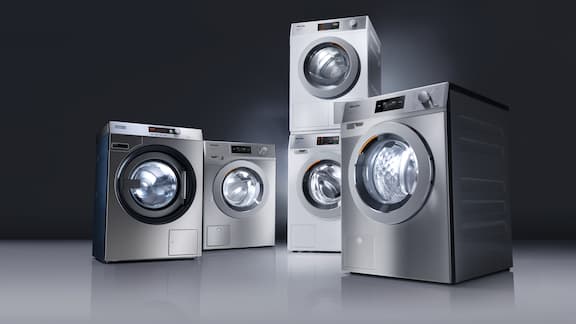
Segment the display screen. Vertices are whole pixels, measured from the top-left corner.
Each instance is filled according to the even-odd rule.
[[[232,145],[231,148],[232,153],[249,154],[251,153],[251,147],[249,146],[238,146]]]
[[[320,31],[324,30],[328,30],[339,29],[339,22],[331,22],[329,23],[324,23],[318,24],[318,30]]]
[[[393,110],[400,109],[404,108],[405,96],[401,96],[399,97],[391,98],[377,101],[376,104],[375,113],[376,113]]]
[[[177,133],[175,129],[171,128],[152,127],[149,127],[149,132],[152,133],[156,133],[171,134],[175,134]]]
[[[339,144],[339,136],[330,136],[326,137],[317,137],[317,145],[330,145]]]

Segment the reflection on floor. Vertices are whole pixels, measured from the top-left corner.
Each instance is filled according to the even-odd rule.
[[[576,315],[576,242],[520,242],[516,244],[513,271],[500,273],[453,286],[341,273],[339,253],[288,253],[283,245],[271,248],[212,251],[195,260],[160,262],[142,262],[104,265],[90,258],[91,244],[86,241],[0,241],[1,274],[0,279],[0,322],[63,320],[98,322],[155,321],[187,322],[191,320],[223,322],[312,322],[321,320],[341,323],[395,321],[482,322],[547,321],[551,319],[572,322]]]

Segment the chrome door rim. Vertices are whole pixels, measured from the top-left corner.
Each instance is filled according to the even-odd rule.
[[[347,178],[348,178],[349,190],[354,202],[363,212],[368,217],[378,222],[388,224],[398,224],[406,221],[415,216],[424,205],[427,200],[430,193],[433,180],[433,161],[429,150],[421,137],[411,128],[403,124],[392,122],[383,122],[372,127],[359,139],[354,148],[349,162]],[[392,134],[404,139],[409,146],[414,150],[419,168],[419,179],[413,193],[410,197],[403,205],[396,209],[386,212],[375,209],[368,205],[358,192],[356,174],[356,168],[360,155],[369,144],[379,136],[384,134]]]
[[[246,160],[235,160],[223,166],[217,173],[212,186],[213,190],[212,191],[215,203],[222,212],[228,216],[241,219],[249,217],[258,212],[267,202],[270,190],[271,190],[268,180],[263,169],[253,162]],[[224,197],[222,190],[223,181],[229,173],[240,168],[250,169],[258,175],[262,182],[262,197],[260,203],[255,206],[254,208],[242,211],[231,208]]]
[[[332,160],[338,162],[340,161],[340,156],[333,152],[322,152],[313,156],[304,163],[300,169],[296,180],[297,182],[296,191],[302,205],[313,215],[328,220],[339,220],[341,216],[342,203],[340,203],[336,208],[330,209],[321,209],[314,206],[307,199],[304,194],[302,185],[304,180],[304,177],[308,169],[320,161],[325,160]]]
[[[353,88],[357,81],[361,71],[360,61],[357,52],[351,44],[341,38],[335,37],[326,37],[317,40],[309,44],[303,52],[300,58],[298,67],[300,80],[304,87],[314,96],[323,99],[334,99],[342,96],[348,92]],[[330,44],[330,43],[342,48],[348,55],[350,63],[350,68],[348,74],[342,83],[330,89],[322,89],[311,84],[306,77],[305,65],[309,54],[313,49],[323,44]]]

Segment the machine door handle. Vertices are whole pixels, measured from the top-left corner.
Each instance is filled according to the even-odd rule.
[[[181,189],[181,196],[182,200],[186,200],[187,196],[187,172],[184,170],[182,170],[181,173],[181,184],[182,182]]]

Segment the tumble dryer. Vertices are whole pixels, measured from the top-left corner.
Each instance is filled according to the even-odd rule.
[[[339,129],[339,114],[335,115],[332,103],[336,100],[360,99],[381,94],[381,43],[367,15],[355,17],[296,23],[291,24],[290,49],[290,88],[289,92],[290,108],[290,132],[298,132],[314,130]]]
[[[343,271],[446,283],[454,283],[510,268],[512,264],[510,216],[510,190],[507,170],[509,149],[507,127],[508,107],[453,84],[441,83],[345,104],[342,128],[343,208],[342,216],[343,242],[342,261]]]
[[[204,231],[203,248],[207,250],[265,246],[273,246],[275,242],[275,203],[276,169],[275,146],[271,144],[261,144],[214,141],[205,141],[205,176],[204,189],[205,193],[204,206]]]
[[[292,134],[289,141],[288,164],[288,250],[293,251],[316,251],[341,252],[341,207],[340,200],[341,196],[340,137],[340,131],[331,132],[303,134]]]
[[[93,237],[93,257],[103,262],[160,259],[193,258],[201,255],[203,159],[203,143],[201,130],[184,128],[111,121],[105,127],[98,141],[96,195]]]

